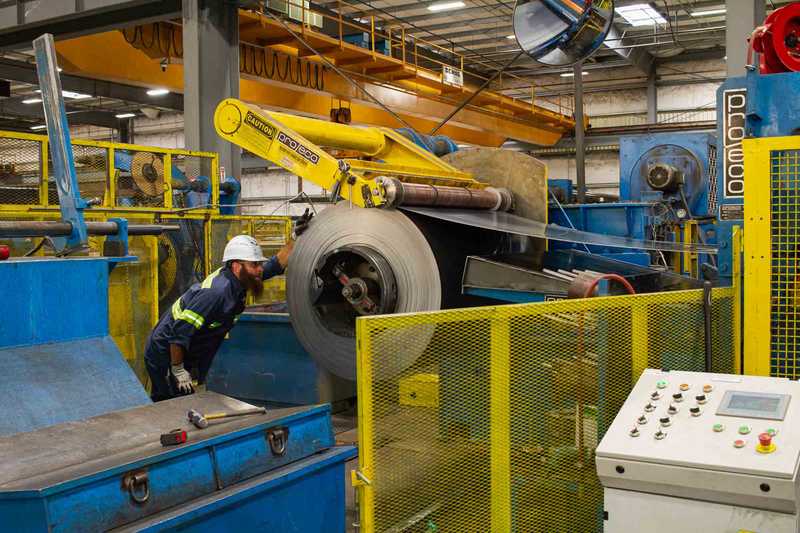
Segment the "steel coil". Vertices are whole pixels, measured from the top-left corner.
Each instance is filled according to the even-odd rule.
[[[308,229],[296,243],[287,272],[287,300],[292,324],[300,341],[308,352],[322,367],[343,378],[354,380],[356,376],[355,339],[353,327],[357,313],[336,291],[345,288],[331,277],[330,269],[345,263],[351,280],[358,277],[371,287],[371,293],[380,313],[398,313],[436,310],[441,307],[442,295],[441,282],[435,256],[423,233],[407,216],[396,210],[362,209],[342,202],[323,211],[313,219]],[[379,372],[389,377],[414,363],[425,348],[432,331],[420,330],[402,339],[395,339],[397,357]],[[388,265],[390,272],[382,272]]]

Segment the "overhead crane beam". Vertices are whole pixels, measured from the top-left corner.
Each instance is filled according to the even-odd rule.
[[[181,64],[170,64],[166,70],[162,70],[160,61],[129,45],[120,32],[108,32],[59,42],[57,48],[65,66],[65,72],[100,79],[147,87],[162,86],[178,93],[183,91],[183,69]],[[319,117],[328,117],[331,103],[331,96],[349,101],[354,121],[358,123],[391,127],[400,126],[392,116],[364,99],[354,88],[343,80],[329,73],[325,80],[325,92],[317,91],[261,77],[242,75],[240,82],[240,96],[242,100],[264,106],[295,111]],[[553,145],[574,123],[571,118],[549,111],[531,107],[541,113],[537,120],[523,120],[507,114],[484,112],[471,108],[463,110],[439,132],[460,142],[489,146],[498,146],[509,139],[544,145]],[[453,105],[424,94],[413,94],[408,90],[364,82],[365,87],[394,110],[410,125],[422,132],[429,131],[453,109]],[[116,58],[113,62],[107,59],[112,56]]]

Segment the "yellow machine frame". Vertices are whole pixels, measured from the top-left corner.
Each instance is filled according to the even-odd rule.
[[[773,241],[780,238],[784,244],[800,245],[800,235],[773,234],[772,216],[773,208],[773,177],[782,177],[786,182],[793,181],[798,172],[797,155],[800,151],[800,136],[746,139],[743,142],[746,182],[744,208],[746,227],[744,246],[745,250],[744,279],[744,307],[746,311],[747,333],[744,340],[745,374],[769,376],[772,372],[772,352],[773,330],[772,320],[773,306],[777,298],[796,306],[798,302],[797,293],[787,295],[781,287],[775,287],[772,281]],[[793,165],[786,166],[773,163],[774,152],[795,152]],[[800,369],[797,362],[787,362],[787,368],[776,373],[783,377],[797,378]],[[794,332],[784,333],[786,337],[794,337]],[[797,342],[788,338],[786,342]],[[794,328],[794,324],[786,327]]]

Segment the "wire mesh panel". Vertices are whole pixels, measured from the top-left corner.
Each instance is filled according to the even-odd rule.
[[[41,145],[40,141],[17,138],[0,137],[0,204],[15,205],[36,205],[41,203],[40,192],[42,170],[41,165]]]
[[[250,220],[225,217],[225,219],[213,219],[209,221],[210,228],[209,259],[209,264],[208,269],[210,273],[222,266],[222,260],[225,246],[230,239],[239,234],[245,234],[250,235],[252,232]]]
[[[105,202],[108,179],[108,150],[102,147],[85,145],[73,143],[72,148],[79,191],[82,198],[87,201],[96,201],[100,203]],[[59,205],[59,200],[52,159],[48,152],[48,205]]]
[[[209,255],[210,260],[208,268],[212,271],[222,266],[222,259],[225,245],[233,237],[240,234],[252,235],[259,243],[262,248],[265,257],[270,257],[286,244],[291,227],[291,219],[284,217],[226,216],[209,220],[209,234],[210,238]],[[261,296],[248,302],[251,305],[266,305],[285,301],[285,276],[276,276],[264,282],[264,291]]]
[[[210,202],[212,180],[216,178],[216,172],[211,158],[199,156],[176,154],[171,157],[172,167],[172,187],[175,192],[173,203],[177,207],[194,207],[207,206]]]
[[[357,322],[361,524],[364,531],[393,532],[525,532],[574,533],[602,531],[602,489],[595,473],[594,450],[641,373],[646,367],[703,371],[705,354],[702,290],[664,293],[361,318]],[[713,372],[733,372],[735,348],[734,287],[713,290],[711,307]],[[399,374],[391,374],[400,361],[415,361]]]
[[[771,293],[771,312],[770,375],[795,379],[800,378],[800,368],[798,338],[800,334],[800,313],[798,307],[800,298],[800,150],[777,150],[770,153],[771,257],[770,289]]]
[[[183,218],[175,219],[171,218],[163,218],[165,223],[179,225],[179,231],[170,231],[159,236],[157,245],[158,263],[159,312],[162,313],[172,305],[176,299],[186,291],[193,283],[202,281],[206,277],[205,260],[205,222],[200,219],[189,219]]]
[[[144,364],[144,350],[147,337],[158,319],[157,254],[157,237],[147,236],[145,237],[129,237],[129,254],[137,257],[136,261],[119,263],[110,273],[108,294],[109,304],[109,333],[143,385],[147,384],[148,376]],[[90,238],[90,244],[95,253],[101,253],[105,238]],[[130,224],[153,223],[147,219],[128,219]]]
[[[252,234],[260,244],[266,258],[275,254],[287,243],[291,229],[290,218],[275,218],[253,221]],[[264,291],[260,297],[254,299],[254,305],[266,305],[286,301],[286,287],[285,276],[281,275],[272,278],[264,282]]]
[[[114,149],[116,193],[116,205],[122,207],[163,207],[166,187],[164,163],[164,154],[156,151],[128,150]]]

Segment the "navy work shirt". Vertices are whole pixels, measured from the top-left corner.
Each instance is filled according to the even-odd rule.
[[[157,367],[167,367],[170,363],[170,344],[184,346],[186,362],[197,362],[202,379],[210,366],[212,360],[220,345],[245,307],[246,290],[227,266],[212,273],[201,283],[195,283],[161,316],[156,326],[148,338],[144,357]],[[263,279],[268,279],[284,272],[275,255],[263,264]]]

